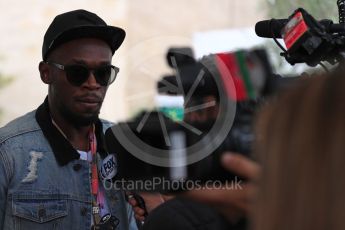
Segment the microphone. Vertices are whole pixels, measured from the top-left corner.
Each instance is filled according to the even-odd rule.
[[[257,36],[265,38],[274,38],[272,37],[278,38],[282,38],[281,33],[281,31],[286,24],[288,23],[288,19],[272,19],[270,20],[266,20],[257,22],[255,26],[255,31],[257,35]]]
[[[288,22],[290,20],[286,19],[273,19],[269,20],[266,20],[257,22],[255,26],[255,31],[257,35],[257,36],[265,38],[282,38],[281,32],[284,27]],[[320,24],[324,26],[326,32],[333,33],[344,33],[345,31],[345,24],[334,24],[331,20],[325,19],[318,21]]]

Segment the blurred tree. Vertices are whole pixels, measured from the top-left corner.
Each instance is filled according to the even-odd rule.
[[[308,11],[311,15],[317,19],[332,19],[335,23],[339,23],[338,14],[337,0],[264,0],[265,4],[265,8],[268,9],[268,16],[272,18],[286,18],[290,16],[294,11],[296,9],[300,7]]]
[[[6,77],[1,74],[0,75],[0,89],[9,84],[13,79],[12,77]]]
[[[0,73],[0,90],[4,87],[8,85],[11,81],[12,83],[13,77],[5,76]],[[1,120],[1,116],[3,112],[3,111],[0,107],[0,118]]]

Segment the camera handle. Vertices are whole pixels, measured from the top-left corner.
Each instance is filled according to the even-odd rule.
[[[337,0],[338,9],[339,13],[339,23],[341,24],[345,24],[345,0]]]

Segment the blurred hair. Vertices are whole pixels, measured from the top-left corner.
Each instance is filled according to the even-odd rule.
[[[296,87],[280,95],[262,110],[258,118],[256,151],[263,167],[263,172],[260,182],[253,222],[254,230],[305,230],[309,229],[318,230],[345,229],[345,182],[344,178],[345,172],[345,71],[339,71],[325,76],[319,76],[304,80]]]

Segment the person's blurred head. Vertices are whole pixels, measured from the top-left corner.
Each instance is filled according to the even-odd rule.
[[[328,76],[317,77],[303,80],[299,86],[281,95],[263,110],[258,120],[258,132],[257,153],[261,161],[263,169],[254,217],[254,230],[260,230],[287,229],[291,230],[300,229],[344,229],[345,223],[345,181],[343,177],[345,172],[345,72],[339,73]]]

